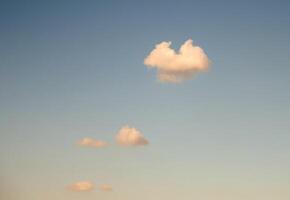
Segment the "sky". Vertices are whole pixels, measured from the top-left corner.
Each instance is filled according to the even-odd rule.
[[[66,0],[50,1],[30,1],[2,0],[0,8],[0,198],[8,200],[49,200],[53,199],[70,200],[137,200],[186,200],[190,199],[205,200],[290,200],[290,122],[290,1],[184,1],[160,1],[156,0],[136,1],[89,0],[85,1]],[[210,64],[200,66],[208,69],[196,72],[196,65],[189,65],[191,74],[184,76],[168,70],[168,64],[152,58],[146,61],[158,44],[170,44],[177,53],[169,58],[180,64],[183,56],[178,54],[178,48],[191,38],[193,47],[198,47]]]

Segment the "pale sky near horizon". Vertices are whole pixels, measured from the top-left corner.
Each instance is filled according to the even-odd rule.
[[[290,1],[285,1],[163,1],[113,1],[109,0],[85,1],[31,1],[3,0],[0,4],[0,199],[11,200],[91,200],[95,199],[112,200],[195,200],[290,200],[290,168]],[[170,41],[176,50],[189,38],[205,51],[212,63],[209,70],[181,83],[162,83],[158,81],[156,69],[148,69],[143,62],[155,45],[163,41]],[[137,128],[149,142],[147,146],[119,147],[114,140],[118,131],[126,125]],[[93,182],[96,187],[103,184],[111,184],[113,191],[94,190],[81,193],[67,189],[70,184],[84,180]],[[109,146],[102,148],[88,148],[77,145],[77,141],[86,137],[107,141]]]

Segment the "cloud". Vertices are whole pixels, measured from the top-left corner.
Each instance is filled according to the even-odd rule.
[[[140,131],[133,127],[132,128],[128,126],[123,126],[119,131],[116,137],[117,142],[121,145],[124,146],[134,146],[145,145],[149,144],[148,140],[142,135]]]
[[[82,146],[92,147],[97,148],[101,148],[107,146],[107,143],[103,141],[99,140],[95,140],[91,138],[83,138],[82,140],[78,141],[78,144]]]
[[[112,186],[107,184],[104,184],[100,186],[99,189],[103,191],[112,191],[113,190]]]
[[[196,74],[200,72],[204,72],[208,70],[210,62],[207,56],[201,47],[193,45],[193,40],[189,39],[180,47],[179,52],[176,53],[174,49],[171,48],[171,42],[162,42],[156,45],[155,47],[145,59],[144,64],[151,68],[156,68],[158,72],[158,79],[163,82],[172,82],[177,83],[192,78]]]
[[[92,182],[84,181],[80,181],[82,182],[77,182],[70,185],[69,188],[74,191],[90,191],[94,189],[94,184],[90,183]]]

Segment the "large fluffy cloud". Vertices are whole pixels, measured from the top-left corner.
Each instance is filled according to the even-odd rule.
[[[69,188],[74,191],[90,191],[94,189],[94,184],[88,181],[80,181],[82,182],[77,182],[70,185]]]
[[[163,82],[180,82],[190,78],[194,75],[199,72],[203,72],[207,70],[209,66],[209,60],[207,56],[201,47],[193,45],[192,39],[189,39],[180,47],[179,52],[176,53],[175,50],[171,48],[171,42],[162,42],[156,45],[155,47],[145,59],[144,64],[151,68],[156,68],[158,71],[158,79]]]
[[[83,138],[82,140],[78,141],[78,144],[82,146],[90,147],[99,148],[107,146],[107,143],[101,140],[97,140],[90,138]]]
[[[124,146],[131,146],[146,145],[149,143],[147,139],[142,135],[140,131],[139,131],[135,128],[134,127],[124,126],[119,131],[116,137],[117,142],[121,145]]]

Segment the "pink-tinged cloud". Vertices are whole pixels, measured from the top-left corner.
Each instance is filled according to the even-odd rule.
[[[108,192],[113,190],[112,186],[108,184],[104,184],[100,186],[99,189],[103,191],[108,191]]]
[[[142,135],[140,131],[133,127],[125,126],[119,130],[119,131],[116,137],[117,143],[123,146],[138,146],[145,145],[149,144],[148,140]]]
[[[97,148],[101,148],[107,146],[107,143],[101,140],[97,140],[90,138],[83,138],[82,140],[78,141],[78,143],[81,147],[82,146]]]
[[[196,74],[200,72],[204,72],[208,70],[210,62],[207,56],[201,47],[193,45],[193,40],[189,39],[182,45],[177,53],[170,47],[172,42],[162,42],[156,45],[155,47],[145,59],[144,64],[151,68],[156,68],[158,73],[158,79],[163,82],[172,82],[177,83],[192,78]]]
[[[86,191],[90,191],[94,189],[94,184],[88,181],[80,181],[82,182],[77,182],[70,185],[69,188],[74,191],[78,191],[82,192]]]

